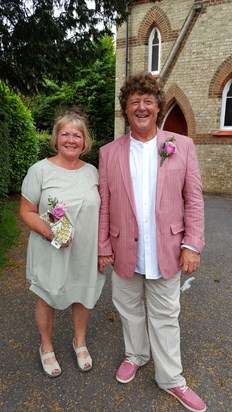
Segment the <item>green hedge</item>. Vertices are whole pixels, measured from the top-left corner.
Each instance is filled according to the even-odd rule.
[[[84,156],[82,156],[82,159],[87,162],[94,165],[94,166],[98,168],[99,154],[99,148],[107,143],[109,143],[109,140],[106,139],[104,140],[97,141],[95,140],[94,139],[92,149],[90,153]]]
[[[41,160],[45,158],[48,158],[55,155],[56,153],[55,151],[51,149],[50,144],[51,135],[47,132],[37,132],[38,144],[39,142],[38,160]]]
[[[0,83],[0,144],[1,148],[0,153],[0,163],[1,167],[0,180],[0,222],[3,218],[3,214],[4,206],[9,186],[11,169],[9,157],[9,120],[7,100],[5,89],[4,85]]]
[[[11,91],[7,86],[0,82],[0,142],[1,146],[0,157],[1,172],[0,177],[0,220],[3,220],[3,210],[7,194],[13,191],[19,192],[20,190],[22,181],[29,167],[38,160],[38,142],[35,129],[30,111],[25,107],[20,97]]]
[[[13,93],[9,92],[8,95],[8,101],[10,121],[9,125],[10,131],[9,139],[10,141],[10,162],[11,166],[10,181],[10,190],[16,191],[20,191],[23,178],[26,174],[29,167],[38,160],[38,150],[39,150],[36,132],[31,113],[24,105],[20,98]]]

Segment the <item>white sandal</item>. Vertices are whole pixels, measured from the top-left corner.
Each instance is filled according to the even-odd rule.
[[[92,367],[92,359],[90,355],[84,358],[79,357],[78,354],[82,352],[88,352],[88,350],[86,346],[81,347],[77,348],[75,348],[74,339],[73,340],[73,348],[75,352],[77,359],[77,364],[79,368],[82,372],[86,372],[90,370]],[[85,366],[85,365],[90,365],[86,367]]]
[[[60,376],[62,372],[60,366],[56,360],[55,361],[53,364],[45,364],[44,362],[45,360],[50,358],[55,357],[55,356],[54,352],[47,352],[43,354],[42,351],[42,345],[40,345],[39,350],[40,357],[43,369],[46,375],[47,375],[52,378],[54,378]],[[59,372],[57,372],[53,373],[54,370],[59,370]]]

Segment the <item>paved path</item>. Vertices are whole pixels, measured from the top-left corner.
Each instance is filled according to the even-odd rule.
[[[111,302],[110,279],[110,269],[104,291],[90,318],[88,333],[88,346],[94,360],[94,368],[88,373],[84,374],[77,369],[74,354],[71,346],[72,336],[72,327],[70,309],[57,313],[55,327],[54,346],[63,371],[62,377],[52,380],[43,374],[38,355],[39,337],[34,322],[34,296],[28,289],[25,279],[25,261],[28,230],[21,223],[21,235],[19,245],[11,250],[9,258],[9,266],[5,269],[0,281],[0,412],[27,412],[31,411],[56,412],[182,412],[186,411],[175,399],[158,388],[155,382],[152,361],[138,371],[136,377],[130,384],[122,385],[115,381],[115,372],[123,356],[124,348],[120,321]],[[208,412],[232,412],[231,357],[231,320],[232,252],[232,198],[215,196],[205,196],[206,232],[206,246],[202,261],[202,266],[198,273],[182,279],[183,288],[181,296],[182,310],[180,319],[182,335],[182,352],[184,372],[188,382],[205,400],[208,406]]]

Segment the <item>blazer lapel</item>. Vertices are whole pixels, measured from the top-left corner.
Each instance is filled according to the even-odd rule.
[[[130,167],[130,136],[131,135],[127,134],[124,139],[121,140],[119,147],[119,163],[122,176],[124,183],[132,209],[136,217],[135,201],[134,198],[133,187],[131,178]]]
[[[166,171],[165,162],[164,162],[162,166],[160,166],[161,158],[160,153],[162,145],[165,142],[166,138],[166,134],[163,132],[158,128],[157,129],[157,140],[158,160],[158,165],[157,180],[156,199],[156,208],[158,209],[159,207],[162,193],[165,182]]]

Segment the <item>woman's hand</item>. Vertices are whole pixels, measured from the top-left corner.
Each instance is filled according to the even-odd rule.
[[[66,242],[61,245],[61,248],[67,248],[70,244],[72,241],[72,237],[70,236]]]
[[[104,274],[104,270],[107,265],[115,263],[114,262],[114,255],[109,255],[111,256],[99,256],[98,259],[98,264],[99,272],[103,274]]]

